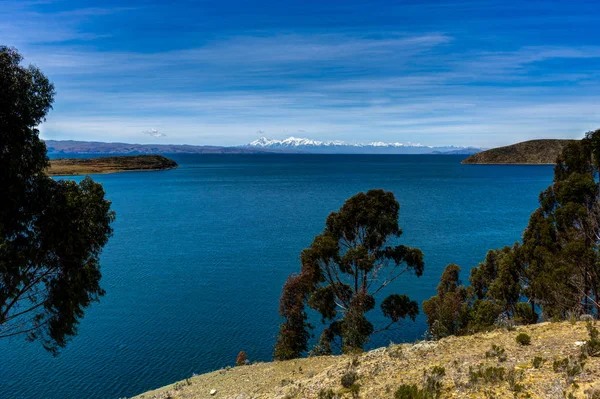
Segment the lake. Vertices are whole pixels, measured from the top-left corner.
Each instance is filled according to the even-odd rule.
[[[92,176],[103,185],[117,215],[113,236],[102,253],[102,285],[108,294],[86,311],[77,336],[56,359],[42,349],[40,343],[25,343],[21,338],[1,341],[0,398],[41,398],[48,399],[125,397],[235,363],[237,352],[245,349],[251,361],[269,361],[280,320],[277,311],[282,284],[290,273],[299,271],[299,254],[323,228],[327,215],[341,206],[345,200],[360,191],[377,188],[393,191],[401,205],[400,224],[405,232],[399,242],[420,248],[425,254],[425,271],[422,277],[407,276],[397,280],[389,290],[406,294],[420,303],[434,294],[441,272],[447,263],[457,263],[463,268],[462,281],[468,280],[468,270],[483,259],[488,249],[510,245],[519,239],[531,213],[537,206],[538,194],[552,182],[552,166],[530,166],[460,165],[464,156],[438,155],[316,155],[268,154],[260,155],[171,155],[181,165],[178,169],[159,172],[136,172]],[[422,338],[427,326],[422,313],[415,322],[406,322],[401,329],[372,337],[369,348]],[[378,321],[379,315],[374,311],[371,319]]]

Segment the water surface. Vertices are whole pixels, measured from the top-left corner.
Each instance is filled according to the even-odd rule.
[[[245,350],[251,360],[270,361],[279,321],[277,307],[282,284],[290,273],[299,270],[299,254],[323,228],[327,215],[341,206],[346,198],[374,187],[393,191],[401,204],[400,223],[404,231],[401,242],[421,248],[425,255],[426,270],[421,278],[411,276],[398,280],[390,290],[407,294],[419,303],[433,295],[441,272],[447,263],[461,264],[465,281],[468,270],[484,258],[487,249],[510,245],[519,239],[531,212],[536,208],[538,193],[552,182],[552,166],[532,166],[460,165],[461,156],[407,155],[187,155],[171,156],[181,165],[177,170],[92,176],[103,185],[116,213],[115,232],[102,254],[103,286],[108,294],[87,311],[78,335],[56,359],[44,351],[38,343],[29,344],[17,339],[0,341],[0,398],[115,398],[131,396],[190,376],[234,364],[238,351]],[[426,327],[422,314],[415,323],[406,323],[402,329],[372,338],[369,347],[421,338]]]

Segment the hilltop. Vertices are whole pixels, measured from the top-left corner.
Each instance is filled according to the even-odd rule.
[[[392,398],[401,384],[415,384],[422,388],[426,375],[431,375],[435,366],[444,367],[445,373],[440,379],[442,398],[563,398],[571,392],[575,398],[598,397],[585,395],[594,392],[600,395],[600,357],[589,357],[584,361],[583,371],[567,367],[568,373],[560,364],[571,355],[574,363],[581,352],[581,346],[589,336],[584,322],[545,323],[495,331],[468,336],[444,338],[438,341],[425,341],[412,344],[391,345],[358,355],[325,356],[270,363],[261,363],[225,369],[193,377],[175,384],[139,395],[134,399],[153,399],[180,398],[193,399],[208,398],[231,399],[270,398],[290,399],[295,398]],[[341,386],[342,376],[353,372],[357,375],[358,393]],[[531,345],[519,346],[515,338],[521,331],[531,336]],[[492,345],[497,345],[497,350],[492,350]]]
[[[54,159],[50,160],[50,166],[46,172],[50,175],[75,175],[98,174],[111,173],[127,171],[151,171],[172,169],[178,167],[176,162],[168,158],[161,155],[139,155],[137,156],[121,156],[94,158],[76,158]]]
[[[463,164],[554,164],[558,156],[566,145],[577,140],[561,139],[542,139],[527,141],[507,146],[492,149],[480,152],[473,155],[462,161]]]

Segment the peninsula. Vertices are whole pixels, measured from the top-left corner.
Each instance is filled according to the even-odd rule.
[[[54,176],[71,175],[103,174],[130,171],[153,171],[173,169],[178,167],[176,162],[162,155],[138,155],[134,156],[117,156],[94,158],[72,158],[54,159],[50,160],[50,166],[47,171],[48,175]]]
[[[554,164],[558,156],[566,145],[577,140],[561,139],[541,139],[527,141],[507,146],[491,149],[474,154],[462,161],[463,164]]]

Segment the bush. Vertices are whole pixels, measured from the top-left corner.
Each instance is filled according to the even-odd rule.
[[[567,383],[572,383],[575,377],[583,372],[584,364],[583,357],[578,359],[570,355],[569,357],[562,359],[555,360],[553,363],[553,368],[554,372],[559,373],[565,373],[567,378]]]
[[[438,366],[433,366],[429,372],[424,372],[424,387],[423,389],[424,393],[428,393],[430,397],[436,398],[440,397],[442,389],[442,384],[441,380],[445,375],[445,368]]]
[[[524,346],[530,345],[531,341],[531,339],[529,335],[525,333],[519,333],[516,337],[516,341],[519,345]]]
[[[394,395],[394,399],[429,399],[425,392],[417,387],[417,385],[408,385],[404,384],[399,387],[396,391]]]
[[[318,399],[334,399],[337,397],[332,389],[324,390],[324,389],[320,391],[319,390]]]
[[[341,379],[341,383],[344,388],[350,388],[356,381],[358,377],[357,373],[353,371],[349,371],[343,375]]]
[[[497,358],[499,362],[503,362],[507,360],[507,356],[505,353],[505,349],[501,347],[494,344],[493,343],[491,350],[485,353],[487,359],[488,358],[492,358],[496,357]]]
[[[537,356],[533,358],[532,364],[534,368],[539,369],[542,365],[544,361],[545,360],[541,357]]]
[[[485,368],[483,364],[479,364],[476,370],[469,366],[469,380],[471,384],[476,384],[481,380],[487,383],[498,383],[503,381],[505,376],[505,370],[503,367],[499,367],[491,366]]]
[[[586,343],[582,348],[582,353],[589,356],[594,357],[600,356],[600,341],[599,336],[600,334],[597,328],[593,326],[592,322],[588,321],[586,324],[587,331],[588,329],[589,338]]]
[[[515,370],[514,368],[509,370],[506,376],[506,380],[508,383],[510,391],[515,392],[523,392],[524,387],[521,383],[523,379],[523,370]]]
[[[236,366],[242,366],[247,364],[248,362],[247,356],[245,352],[246,351],[240,351],[237,356],[236,361]]]

